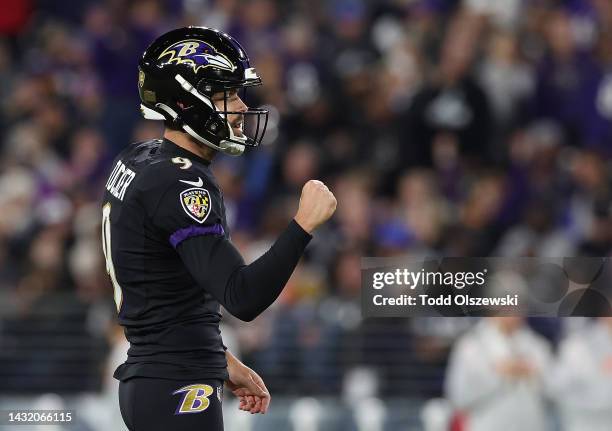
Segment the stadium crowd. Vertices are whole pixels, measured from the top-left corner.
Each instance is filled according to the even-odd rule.
[[[226,314],[223,332],[226,344],[262,374],[273,394],[337,394],[371,371],[381,396],[440,397],[449,353],[455,339],[473,324],[469,319],[362,320],[360,310],[361,256],[609,256],[612,249],[612,2],[605,0],[371,0],[304,1],[176,0],[85,1],[15,0],[3,2],[0,38],[0,392],[75,392],[100,390],[108,379],[109,360],[125,349],[123,335],[115,325],[111,289],[104,267],[99,237],[103,186],[112,159],[127,143],[159,137],[162,125],[140,119],[136,62],[150,41],[166,30],[182,25],[205,25],[225,30],[243,43],[265,84],[247,94],[250,106],[266,105],[272,113],[263,145],[240,158],[220,157],[212,164],[224,194],[234,241],[249,262],[266,249],[294,213],[303,183],[317,177],[329,184],[340,204],[332,222],[315,235],[305,257],[277,303],[253,323],[243,324]],[[535,320],[534,327],[554,344],[573,332],[571,320]]]

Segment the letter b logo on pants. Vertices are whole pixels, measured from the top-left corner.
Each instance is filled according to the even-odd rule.
[[[213,386],[202,384],[193,384],[181,388],[172,393],[172,395],[180,394],[184,394],[181,402],[177,408],[175,414],[198,413],[204,411],[209,407],[210,403],[209,397],[214,393]]]

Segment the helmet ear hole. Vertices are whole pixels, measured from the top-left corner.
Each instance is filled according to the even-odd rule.
[[[206,130],[215,135],[222,136],[225,129],[223,122],[218,119],[220,118],[214,118],[217,116],[211,116],[205,125]]]

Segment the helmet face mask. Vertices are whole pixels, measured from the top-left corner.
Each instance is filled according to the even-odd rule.
[[[262,141],[267,124],[268,111],[264,109],[249,109],[241,102],[241,110],[230,110],[234,105],[228,99],[228,94],[261,84],[261,79],[250,65],[243,48],[229,35],[203,27],[188,27],[166,33],[153,42],[145,52],[139,64],[139,91],[142,103],[141,109],[145,118],[163,120],[188,134],[197,141],[214,149],[232,155],[241,155],[246,146],[258,146]],[[236,133],[230,121],[238,115],[241,125]],[[222,93],[222,99],[217,98]]]

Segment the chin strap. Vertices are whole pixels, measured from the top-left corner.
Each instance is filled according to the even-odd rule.
[[[227,154],[234,156],[239,156],[243,154],[245,150],[245,146],[244,145],[226,141],[223,141],[219,144],[221,144],[221,151],[222,151]]]
[[[234,143],[226,141],[222,141],[219,146],[216,145],[210,142],[196,132],[192,128],[185,124],[182,125],[183,130],[187,133],[192,137],[201,143],[211,148],[222,152],[231,156],[238,156],[242,155],[245,149],[244,145]]]

